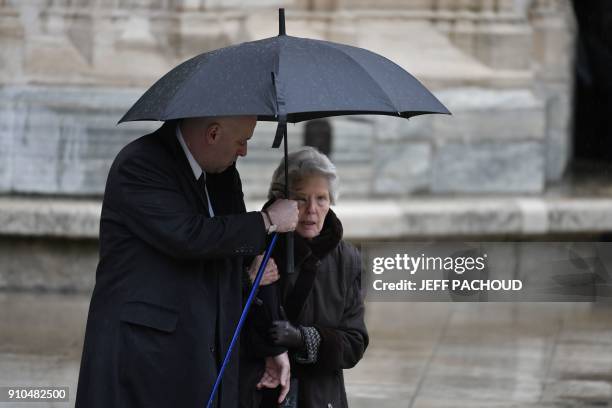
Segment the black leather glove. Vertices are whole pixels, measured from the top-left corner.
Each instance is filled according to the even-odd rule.
[[[272,326],[269,330],[268,334],[272,342],[275,346],[282,346],[294,349],[301,349],[304,345],[304,340],[301,332],[299,328],[294,326],[287,320],[278,320],[273,321]]]

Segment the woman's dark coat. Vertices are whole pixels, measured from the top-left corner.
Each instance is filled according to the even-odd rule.
[[[281,273],[281,279],[276,285],[280,285],[280,298],[284,299],[283,306],[289,320],[295,325],[315,327],[322,336],[317,361],[313,364],[301,364],[291,358],[291,376],[298,379],[299,408],[322,407],[342,408],[348,406],[342,370],[354,367],[362,356],[368,344],[368,336],[364,321],[364,306],[361,294],[361,277],[362,267],[360,255],[356,248],[342,240],[342,225],[331,209],[326,218],[321,234],[309,242],[295,234],[295,268],[298,275],[294,290],[288,290],[287,277],[284,270],[285,260],[284,239],[280,239],[273,255]],[[263,304],[254,308],[248,332],[250,338],[243,340],[243,361],[241,368],[241,407],[258,407],[261,393],[251,391],[263,372],[260,356],[277,354],[280,350],[265,344],[265,328],[261,321],[268,321],[277,313],[266,310]]]

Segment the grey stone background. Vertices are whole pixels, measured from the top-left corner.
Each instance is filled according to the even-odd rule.
[[[408,121],[394,118],[350,117],[333,119],[333,158],[342,170],[344,195],[351,197],[404,197],[417,192],[450,193],[543,193],[549,183],[562,179],[572,148],[568,131],[574,27],[569,7],[565,0],[545,1],[494,0],[452,1],[385,1],[374,8],[365,1],[254,1],[250,2],[166,1],[6,1],[0,2],[0,67],[0,101],[2,120],[0,135],[0,192],[66,195],[102,195],[107,168],[120,147],[153,126],[115,125],[118,118],[152,82],[179,62],[195,54],[240,41],[260,39],[276,33],[276,12],[272,6],[287,6],[289,34],[339,41],[370,49],[391,58],[428,85],[455,116],[418,117]],[[277,153],[269,149],[272,127],[260,126],[251,149],[251,157],[243,162],[251,182],[245,183],[248,197],[261,198]],[[301,144],[302,125],[291,128],[292,148]]]

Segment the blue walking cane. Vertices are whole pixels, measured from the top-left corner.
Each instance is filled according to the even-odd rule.
[[[245,306],[237,326],[223,362],[212,390],[207,404],[207,408],[213,408],[212,404],[221,381],[223,374],[241,330],[260,283],[262,276],[271,254],[275,246],[278,234],[274,233],[271,241],[265,253],[264,257],[260,266]]]

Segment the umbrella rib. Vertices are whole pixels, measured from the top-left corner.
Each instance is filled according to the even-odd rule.
[[[332,48],[340,52],[345,56],[350,59],[375,83],[385,96],[390,104],[394,109],[393,111],[400,113],[397,106],[385,90],[377,80],[361,65],[357,59],[345,52],[340,48],[336,47],[332,44],[326,41],[321,41],[321,43],[328,47]],[[381,56],[382,58],[386,57]]]

